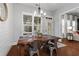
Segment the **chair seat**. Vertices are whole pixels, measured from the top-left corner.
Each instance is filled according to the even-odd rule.
[[[54,45],[50,44],[47,45],[50,47],[54,47]]]
[[[29,48],[30,51],[36,51],[38,49],[36,48]]]

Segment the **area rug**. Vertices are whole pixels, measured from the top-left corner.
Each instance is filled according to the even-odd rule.
[[[67,46],[68,45],[62,44],[64,43],[57,42],[57,47],[60,48]]]

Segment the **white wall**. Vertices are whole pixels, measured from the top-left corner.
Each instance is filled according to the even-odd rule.
[[[14,16],[13,14],[14,20],[14,27],[15,35],[15,39],[14,37],[15,41],[19,38],[19,36],[23,35],[22,34],[22,12],[29,13],[33,14],[35,9],[36,8],[34,8],[30,6],[25,5],[16,3],[17,4],[13,4],[14,10],[13,8],[14,14],[13,12]],[[45,12],[48,13],[46,14],[51,16],[52,15],[51,12],[47,12],[49,11]]]
[[[11,45],[13,38],[14,34],[13,36],[13,29],[12,20],[13,22],[12,13],[12,4],[7,4],[8,8],[8,19],[6,21],[2,22],[0,20],[0,56],[3,55],[7,55],[8,52],[11,47]]]
[[[11,46],[14,41],[18,40],[19,36],[23,35],[22,34],[22,12],[31,13],[32,15],[34,11],[34,7],[33,9],[32,7],[21,4],[15,4],[17,3],[12,4],[14,3],[10,4],[9,3],[7,4],[8,10],[8,19],[6,21],[2,22],[0,20],[0,56],[3,55],[7,55],[8,51],[10,50]],[[49,12],[47,11],[46,13],[51,16],[51,12]]]
[[[32,8],[32,7],[20,4],[14,4],[16,3],[12,4],[7,4],[8,6],[8,19],[6,21],[2,22],[0,20],[0,55],[6,55],[10,48],[13,41],[16,41],[19,37],[20,36],[22,35],[22,28],[21,30],[22,26],[22,12],[31,13],[33,14],[34,10],[34,8]],[[59,10],[52,12],[52,13],[47,11],[46,13],[51,16],[53,15],[54,17],[54,24],[52,25],[56,25],[54,27],[54,32],[56,36],[60,36],[62,31],[61,30],[61,19],[59,19],[60,14],[68,10],[79,6],[79,4],[72,4],[70,5],[68,4],[64,7],[63,7]]]
[[[34,8],[24,5],[20,4],[14,4],[16,3],[12,4],[7,4],[8,6],[8,19],[6,21],[2,22],[0,20],[0,55],[6,55],[8,52],[11,46],[12,42],[17,40],[19,37],[20,36],[22,35],[22,28],[21,30],[22,26],[22,12],[31,13],[33,14],[34,10]],[[75,7],[78,7],[79,5],[79,4],[70,4],[72,5],[67,4],[66,6],[61,8],[60,10],[53,12],[52,13],[47,11],[46,13],[51,16],[53,15],[54,17],[54,24],[52,25],[56,25],[54,27],[54,31],[55,35],[59,36],[59,34],[60,36],[62,31],[61,30],[61,19],[59,19],[60,14],[66,11]]]
[[[54,22],[55,20],[54,25],[55,25],[54,28],[54,34],[57,36],[61,36],[62,35],[61,32],[62,34],[61,27],[61,22],[60,15],[66,11],[67,11],[74,8],[79,7],[79,4],[77,3],[73,4],[72,2],[72,4],[68,4],[64,5],[61,9],[58,10],[53,12],[52,14],[54,18]]]

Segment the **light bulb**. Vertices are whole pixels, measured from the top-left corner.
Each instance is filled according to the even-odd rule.
[[[43,14],[43,13],[42,9],[40,13]]]
[[[46,13],[43,14],[46,15]]]
[[[36,11],[34,11],[34,17],[36,15]]]

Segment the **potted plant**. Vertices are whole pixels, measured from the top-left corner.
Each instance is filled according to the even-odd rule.
[[[37,32],[38,37],[42,37],[42,33],[41,32]]]

